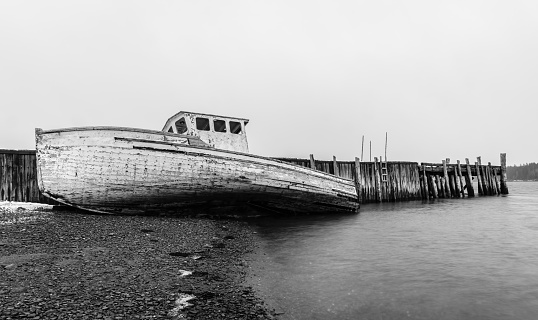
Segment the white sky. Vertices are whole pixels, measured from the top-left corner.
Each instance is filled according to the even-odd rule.
[[[385,132],[388,132],[388,160],[439,162],[448,156],[452,160],[470,158],[473,163],[480,154],[485,162],[499,163],[499,153],[506,151],[509,165],[538,161],[538,1],[436,1],[432,0],[390,1],[254,1],[26,1],[0,0],[0,149],[34,149],[34,127],[46,129],[79,126],[104,125],[161,129],[168,117],[181,110],[250,118],[247,128],[250,150],[254,154],[307,158],[311,152],[319,159],[351,160],[361,154],[361,136],[365,136],[364,158],[368,161],[370,140],[374,156],[384,155]]]

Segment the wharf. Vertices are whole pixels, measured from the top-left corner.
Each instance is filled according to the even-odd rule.
[[[359,199],[360,203],[391,202],[424,199],[447,198],[460,198],[493,195],[508,194],[506,171],[506,153],[501,153],[500,160],[501,166],[493,166],[490,162],[486,165],[481,163],[481,157],[472,165],[467,158],[463,164],[458,160],[454,163],[450,163],[450,159],[446,159],[439,163],[426,163],[391,161],[385,161],[381,158],[374,158],[374,162],[364,162],[357,158],[353,161],[337,161],[335,156],[332,161],[315,160],[312,154],[309,159],[281,158],[276,159],[305,167],[309,167],[355,181],[356,186],[359,190]],[[45,197],[39,192],[37,181],[36,150],[0,150],[0,201],[12,201],[56,204],[51,200]]]
[[[468,158],[463,165],[458,159],[454,164],[448,158],[439,163],[426,163],[391,161],[384,161],[380,158],[375,157],[373,162],[362,162],[358,157],[353,161],[337,161],[335,156],[332,161],[315,160],[312,154],[309,159],[277,158],[280,160],[311,168],[353,180],[359,189],[359,199],[360,203],[391,202],[424,199],[447,198],[460,198],[480,196],[508,194],[506,170],[506,154],[501,152],[500,159],[501,166],[493,166],[490,161],[486,166],[482,164],[481,157],[477,157],[477,161],[471,165]]]

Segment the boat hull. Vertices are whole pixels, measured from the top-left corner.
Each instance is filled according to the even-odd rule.
[[[205,147],[190,137],[156,131],[124,128],[103,127],[99,128],[77,128],[48,131],[36,130],[36,141],[39,188],[44,195],[62,203],[94,212],[124,214],[145,214],[160,213],[191,214],[195,212],[218,212],[222,215],[223,208],[230,208],[225,215],[235,215],[234,207],[247,206],[260,209],[265,212],[286,212],[307,213],[330,212],[356,212],[359,206],[353,181],[269,158]]]

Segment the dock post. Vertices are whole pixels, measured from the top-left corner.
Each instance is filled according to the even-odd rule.
[[[488,191],[488,195],[492,196],[493,194],[493,186],[491,182],[491,167],[485,164],[484,167],[485,172],[486,170],[486,188]],[[490,164],[491,166],[491,161]]]
[[[500,178],[500,182],[501,194],[509,194],[507,185],[507,181],[506,162],[506,153],[501,153],[500,156],[501,167]]]
[[[460,187],[459,176],[458,171],[458,167],[456,164],[454,167],[454,188],[455,192],[454,197],[457,198],[461,198],[461,193],[462,191]],[[459,163],[459,159],[457,162]]]
[[[456,165],[457,171],[457,183],[459,184],[460,188],[460,196],[463,198],[465,195],[463,182],[461,165],[460,160],[457,160],[457,167]]]
[[[314,155],[312,154],[310,154],[310,168],[314,169],[315,171],[316,169]]]
[[[433,198],[438,198],[438,191],[436,180],[436,175],[430,175],[432,187]]]
[[[355,157],[355,184],[359,205],[362,201],[361,200],[361,176],[360,163],[360,159],[357,157]]]
[[[496,189],[496,191],[498,195],[501,194],[500,183],[500,178],[498,178],[498,176],[500,173],[498,169],[496,168],[493,169],[494,174],[494,178]]]
[[[446,197],[445,180],[446,179],[442,176],[439,176],[439,197],[447,198]]]
[[[478,162],[475,162],[476,173],[478,186],[478,195],[483,195],[484,193],[484,191],[482,187],[482,180],[480,172],[480,170]]]
[[[491,195],[497,195],[498,193],[496,182],[495,172],[491,164],[491,162],[488,162],[488,169],[490,180]]]
[[[333,168],[334,174],[335,176],[339,176],[340,175],[339,172],[338,164],[335,156],[333,156]]]
[[[442,160],[443,168],[444,180],[445,198],[451,198],[451,194],[449,184],[448,172],[447,165],[447,160]]]
[[[481,160],[481,156],[479,156],[477,157],[478,165],[479,170],[480,168],[480,173],[481,179],[478,181],[481,181],[482,189],[482,194],[484,195],[488,195],[489,193],[489,191],[487,187],[487,179],[485,167],[482,166]]]
[[[465,159],[466,163],[466,168],[467,172],[466,177],[466,181],[468,197],[474,197],[474,188],[472,182],[472,171],[469,160],[468,158]]]
[[[376,198],[377,202],[382,202],[381,191],[381,186],[380,171],[379,162],[377,157],[374,157],[374,172],[376,181],[375,186],[376,184]]]
[[[430,198],[429,191],[428,181],[425,167],[426,167],[423,163],[422,165],[423,176],[424,192],[424,197],[425,199],[429,199]]]

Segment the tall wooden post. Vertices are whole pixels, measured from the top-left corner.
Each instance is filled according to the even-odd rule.
[[[495,179],[495,173],[492,167],[491,162],[488,162],[488,167],[489,179],[491,193],[489,194],[494,195],[498,194]]]
[[[465,194],[464,189],[462,174],[461,165],[460,160],[457,160],[457,174],[458,180],[457,178],[457,183],[459,183],[461,195],[461,197],[464,197]]]
[[[466,178],[467,192],[469,197],[473,197],[475,196],[474,192],[474,188],[472,182],[472,175],[470,163],[468,158],[465,159],[466,163],[466,169],[467,171]]]
[[[379,171],[381,171],[379,167],[379,162],[377,159],[377,157],[374,157],[374,170],[375,176],[376,200],[379,202],[381,202],[381,177],[379,173]]]
[[[500,155],[501,169],[500,178],[500,182],[501,194],[508,194],[507,180],[506,163],[506,153],[501,153]]]
[[[430,174],[431,182],[431,187],[433,195],[433,198],[438,198],[438,191],[436,180],[436,176],[432,174],[431,176]]]
[[[425,167],[427,166],[423,165],[422,166],[423,173],[424,191],[425,195],[425,199],[429,199],[430,195],[429,194],[429,189],[428,180]]]
[[[439,190],[440,188],[439,197],[447,198],[446,197],[445,180],[446,179],[442,176],[439,176]]]
[[[315,170],[316,170],[314,155],[312,154],[310,154],[310,167]]]
[[[339,170],[337,161],[335,156],[333,156],[333,168],[334,174],[335,176],[339,176]]]
[[[450,192],[452,197],[456,197],[456,188],[454,185],[454,176],[449,173],[448,174],[446,177],[447,181],[448,179],[448,183],[450,190]],[[447,168],[450,163],[450,158],[446,158],[446,162]]]
[[[482,187],[482,180],[480,172],[480,170],[478,162],[475,162],[475,166],[477,179],[478,189],[478,193],[479,195],[483,195],[484,193],[484,191]]]
[[[362,203],[361,194],[361,176],[360,163],[360,159],[357,157],[355,157],[355,184],[358,200],[359,203]]]
[[[500,183],[500,178],[498,178],[499,173],[500,173],[498,169],[496,168],[494,168],[493,171],[494,175],[493,173],[495,183],[496,191],[497,194],[501,194]]]
[[[489,194],[489,191],[487,187],[487,178],[486,174],[485,169],[482,165],[481,161],[481,157],[479,156],[478,158],[477,156],[478,166],[480,169],[480,174],[481,178],[479,181],[481,182],[482,188],[482,194],[487,195]]]
[[[448,174],[447,165],[447,160],[449,161],[449,159],[446,160],[442,160],[443,168],[444,181],[445,197],[447,198],[451,198],[452,196],[450,191]]]
[[[459,198],[461,197],[461,193],[462,191],[460,185],[458,173],[458,168],[457,166],[458,165],[454,166],[454,173],[453,178],[454,176],[454,188],[455,192],[454,196],[457,198]],[[459,159],[458,162],[459,164]]]

